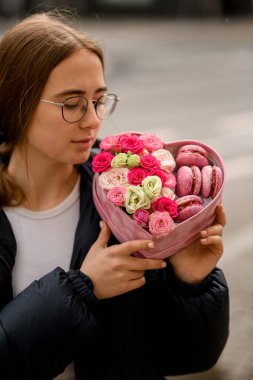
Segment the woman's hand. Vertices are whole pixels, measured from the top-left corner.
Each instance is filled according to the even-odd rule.
[[[200,232],[200,238],[195,241],[185,248],[168,258],[168,259],[172,266],[177,277],[182,281],[194,284],[201,282],[214,268],[222,255],[223,251],[222,232],[226,222],[225,213],[222,206],[220,205],[216,207],[216,219],[213,225]]]
[[[161,269],[167,265],[163,260],[157,259],[146,259],[133,257],[131,254],[139,250],[146,250],[153,247],[152,241],[146,240],[135,240],[107,247],[110,236],[110,230],[104,221],[99,236],[90,249],[81,266],[80,270],[91,278],[94,286],[94,293],[98,299],[108,298],[119,295],[140,287],[145,284],[145,270],[156,269]]]

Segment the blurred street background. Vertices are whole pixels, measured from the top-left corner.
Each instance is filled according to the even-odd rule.
[[[253,166],[253,0],[122,0],[64,1],[39,1],[44,4],[44,9],[57,6],[66,5],[76,9],[78,26],[95,36],[102,43],[106,58],[106,79],[110,90],[118,94],[120,101],[113,117],[110,121],[106,121],[101,133],[101,137],[121,131],[131,131],[154,132],[167,141],[182,139],[193,139],[203,141],[218,151],[224,160],[226,169],[226,178],[223,202],[227,215],[227,224],[224,235],[225,253],[219,265],[225,272],[230,289],[231,307],[230,337],[222,356],[214,368],[203,373],[167,378],[170,380],[253,380],[253,374]],[[36,11],[37,1],[13,0],[0,0],[0,35],[24,15]]]

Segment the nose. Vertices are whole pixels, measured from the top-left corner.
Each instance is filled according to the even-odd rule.
[[[95,108],[92,102],[89,102],[87,110],[85,114],[81,120],[79,122],[80,127],[83,128],[89,128],[96,129],[100,127],[101,123],[101,121],[97,116]]]

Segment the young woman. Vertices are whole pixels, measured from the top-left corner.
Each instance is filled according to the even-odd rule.
[[[188,373],[206,370],[215,364],[225,345],[228,335],[228,289],[223,275],[216,265],[223,252],[222,233],[225,217],[222,207],[217,207],[215,224],[201,232],[199,239],[167,260],[133,258],[131,254],[140,249],[152,249],[152,241],[138,240],[119,244],[110,233],[108,226],[101,221],[92,201],[92,176],[90,154],[103,120],[113,112],[117,102],[117,96],[109,92],[105,84],[103,53],[96,42],[51,14],[38,14],[25,19],[5,34],[0,43],[0,130],[1,134],[0,209],[0,372],[2,379],[47,380],[51,379],[106,380],[161,380],[167,375]]]

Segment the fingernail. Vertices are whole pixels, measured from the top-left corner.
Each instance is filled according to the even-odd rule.
[[[161,267],[164,268],[168,265],[167,264],[164,260],[161,264]]]
[[[200,239],[201,243],[205,244],[207,241],[207,239],[201,239],[201,241]]]
[[[148,245],[149,248],[154,248],[154,243],[153,242],[149,242]]]
[[[206,236],[207,235],[207,231],[205,230],[204,230],[200,232],[201,236]]]
[[[102,229],[103,225],[103,221],[101,220],[99,223],[100,228]]]

